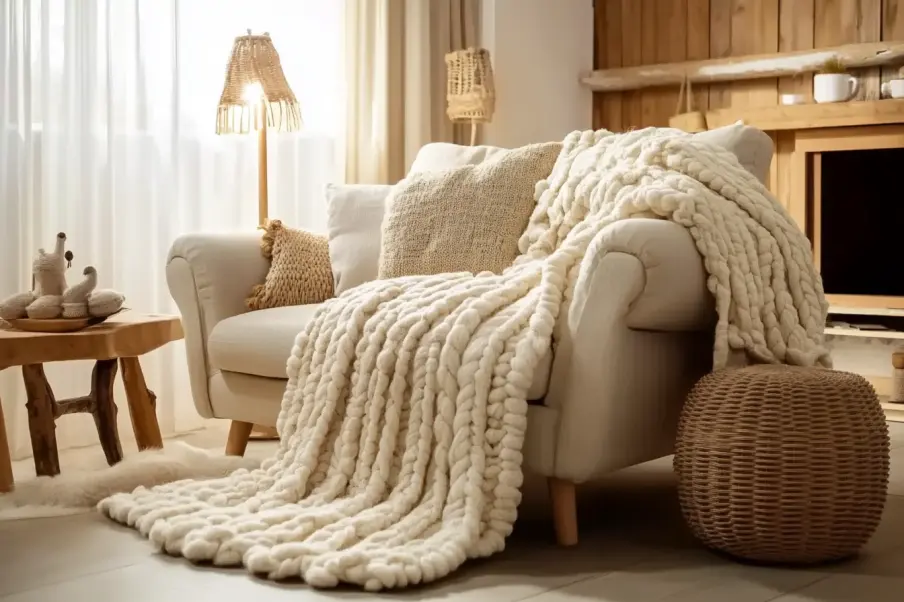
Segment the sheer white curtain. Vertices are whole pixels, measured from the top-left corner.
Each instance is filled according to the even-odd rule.
[[[233,38],[249,29],[271,33],[288,79],[301,104],[305,127],[301,133],[270,135],[270,215],[297,226],[321,231],[326,223],[321,191],[327,182],[342,180],[344,148],[343,2],[322,0],[51,0],[0,0],[0,283],[0,298],[29,288],[31,260],[38,247],[50,247],[57,231],[65,231],[75,259],[66,277],[75,282],[86,264],[96,266],[101,286],[125,292],[128,307],[139,311],[177,313],[165,285],[164,266],[169,243],[182,232],[253,229],[257,221],[256,136],[215,136],[216,107]],[[158,397],[158,416],[164,436],[199,426],[190,395],[182,343],[167,346],[142,359],[147,381]],[[14,458],[30,454],[24,392],[18,368],[0,372],[0,392]],[[84,395],[90,384],[90,362],[46,365],[47,376],[58,398]],[[56,426],[60,448],[97,443],[90,415],[64,416]],[[132,436],[121,385],[117,390],[123,440]]]
[[[480,0],[346,0],[346,26],[345,65],[349,90],[347,97],[346,176],[350,182],[373,183],[395,183],[405,175],[419,149],[428,142],[444,141],[468,144],[471,129],[451,124],[446,115],[446,77],[445,54],[451,51],[478,45]]]

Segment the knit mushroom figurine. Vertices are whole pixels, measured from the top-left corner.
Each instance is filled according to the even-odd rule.
[[[32,264],[32,291],[15,294],[0,302],[0,318],[7,319],[29,318],[43,319],[60,317],[62,310],[62,294],[66,289],[65,270],[71,263],[73,256],[71,252],[65,250],[66,234],[61,231],[56,237],[54,250],[51,254],[40,248]]]
[[[97,274],[96,269],[92,266],[87,266],[83,271],[84,279],[79,283],[68,288],[62,295],[62,318],[83,318],[89,316],[88,305],[88,297],[93,292],[97,285]]]
[[[14,294],[0,302],[0,319],[10,320],[28,317],[34,319],[71,318],[84,318],[89,317],[104,318],[117,312],[122,308],[125,298],[120,292],[107,289],[97,290],[98,277],[96,269],[90,265],[83,270],[83,280],[71,287],[67,286],[65,272],[74,257],[71,251],[65,250],[66,234],[61,232],[57,235],[53,252],[47,253],[42,247],[32,263],[32,291]]]

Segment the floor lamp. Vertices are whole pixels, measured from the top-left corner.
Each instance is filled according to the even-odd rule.
[[[225,81],[217,112],[216,134],[247,133],[257,131],[259,139],[258,160],[259,195],[258,204],[259,223],[264,224],[268,218],[267,153],[267,130],[284,131],[297,131],[302,125],[300,107],[284,75],[278,54],[268,33],[253,36],[249,29],[246,35],[236,37],[226,72]]]
[[[477,123],[486,123],[491,122],[495,108],[495,91],[494,78],[489,51],[481,48],[469,48],[446,53],[445,60],[447,68],[447,115],[453,123],[471,123],[470,145],[476,145]]]
[[[268,130],[283,131],[295,131],[301,128],[302,122],[299,104],[284,75],[278,54],[268,33],[253,36],[250,29],[246,35],[236,37],[226,72],[225,81],[217,112],[216,134],[249,133],[256,130],[258,134],[258,223],[263,226],[268,218],[268,185],[267,140]],[[274,428],[255,426],[253,438],[271,439],[278,437]]]

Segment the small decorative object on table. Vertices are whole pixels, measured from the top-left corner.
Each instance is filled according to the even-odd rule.
[[[813,92],[814,100],[818,103],[828,103],[849,101],[855,97],[859,90],[859,80],[849,74],[843,61],[837,57],[833,57],[825,61],[820,70],[813,78]]]
[[[74,413],[89,413],[93,415],[100,441],[108,463],[112,465],[122,459],[116,416],[118,411],[113,396],[113,387],[118,365],[121,369],[132,424],[139,449],[162,448],[162,439],[155,412],[155,395],[147,388],[138,357],[169,342],[181,339],[183,335],[179,317],[143,314],[129,311],[78,332],[62,333],[23,332],[0,323],[0,370],[14,366],[21,366],[26,391],[29,428],[37,475],[53,476],[60,472],[55,433],[55,422],[62,416]],[[69,399],[56,399],[44,372],[43,363],[86,359],[95,361],[89,395]],[[3,412],[0,404],[0,493],[12,489],[12,477],[9,452],[5,436]]]
[[[692,531],[705,545],[739,558],[772,563],[809,564],[838,560],[856,554],[878,527],[886,499],[889,470],[889,436],[883,412],[872,386],[860,375],[818,368],[764,365],[738,369],[726,369],[707,375],[696,384],[686,401],[679,424],[674,462],[682,511]]]
[[[74,257],[71,251],[65,251],[66,233],[60,232],[56,238],[54,250],[51,254],[40,248],[32,264],[33,287],[31,291],[15,294],[0,302],[0,317],[18,329],[40,332],[72,332],[100,322],[121,309],[125,298],[122,294],[112,290],[96,290],[98,277],[95,267],[87,266],[83,272],[84,279],[70,288],[67,284],[65,272]]]

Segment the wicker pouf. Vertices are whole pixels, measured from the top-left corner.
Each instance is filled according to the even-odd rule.
[[[739,558],[760,562],[806,564],[836,560],[856,554],[877,528],[885,503],[889,470],[889,438],[883,412],[872,386],[859,375],[823,369],[782,366],[755,366],[746,368],[720,370],[701,379],[691,391],[680,419],[674,462],[683,514],[693,532],[705,545]]]

